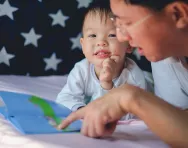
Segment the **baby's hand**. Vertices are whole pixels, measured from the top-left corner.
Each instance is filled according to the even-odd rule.
[[[113,84],[112,79],[113,81],[113,76],[115,75],[116,71],[116,66],[119,60],[119,56],[111,56],[111,57],[104,60],[102,64],[103,67],[100,73],[99,80],[100,80],[100,84],[103,89],[109,90],[113,88]]]

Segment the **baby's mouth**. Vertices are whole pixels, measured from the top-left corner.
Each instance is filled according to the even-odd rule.
[[[98,52],[94,55],[110,55],[110,52],[106,52],[100,51],[102,52]]]
[[[99,58],[106,58],[111,56],[111,52],[103,50],[99,50],[101,51],[97,51],[97,52],[93,54]]]

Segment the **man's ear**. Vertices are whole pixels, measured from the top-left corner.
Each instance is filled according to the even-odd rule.
[[[82,47],[83,55],[84,53],[84,47],[83,46],[84,38],[80,38],[80,43]]]
[[[172,16],[173,21],[175,21],[176,25],[177,28],[182,29],[183,29],[188,26],[188,4],[186,4],[182,2],[175,2],[173,3],[168,6],[167,7],[167,11],[170,12],[170,13]]]

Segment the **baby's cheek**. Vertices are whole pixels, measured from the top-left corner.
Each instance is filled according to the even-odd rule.
[[[123,56],[121,55],[126,53],[126,49],[128,49],[124,46],[120,45],[118,47],[117,45],[115,49],[114,50],[114,55],[121,56]]]
[[[116,47],[113,52],[113,55],[117,55],[118,53],[118,51]]]

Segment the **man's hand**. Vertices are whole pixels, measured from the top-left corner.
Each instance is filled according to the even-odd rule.
[[[104,60],[102,64],[103,67],[100,73],[99,80],[100,80],[100,84],[103,89],[109,90],[113,88],[113,84],[112,79],[113,81],[114,75],[115,75],[117,71],[116,68],[119,61],[119,56],[111,56],[111,57]]]
[[[102,97],[90,103],[86,106],[70,114],[59,126],[60,129],[65,128],[74,121],[79,119],[83,119],[83,123],[81,131],[82,134],[86,136],[93,137],[100,137],[112,134],[114,131],[118,120],[128,112],[130,111],[130,105],[133,105],[132,100],[136,97],[137,89],[141,90],[136,87],[127,84],[111,90],[111,91]],[[140,94],[139,90],[137,94]]]

